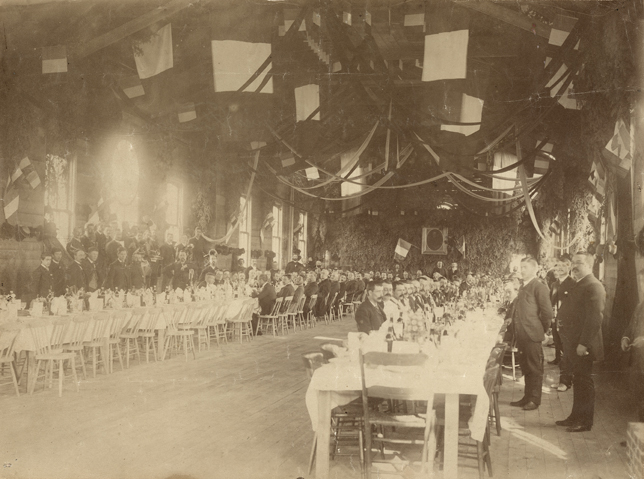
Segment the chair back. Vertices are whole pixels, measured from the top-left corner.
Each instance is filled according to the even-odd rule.
[[[96,342],[103,341],[109,337],[111,332],[111,325],[114,323],[111,320],[109,312],[99,312],[94,314],[93,321],[91,325],[90,338],[89,340],[92,342]]]
[[[344,301],[343,299],[344,304],[352,304],[355,293],[346,293],[345,291],[344,297]]]
[[[329,314],[335,302],[338,295],[338,294],[337,290],[333,295],[334,296],[330,296],[330,300],[327,302],[326,307],[326,313]],[[327,299],[329,298],[328,296]]]
[[[149,333],[155,331],[159,316],[161,313],[161,308],[148,308],[146,313],[142,319],[139,325],[139,332],[144,332]]]
[[[289,309],[293,299],[293,296],[291,296],[283,298],[283,301],[280,310],[282,314],[287,314],[289,311]]]
[[[0,329],[0,362],[4,362],[6,360],[12,360],[13,356],[15,340],[20,330],[10,330],[8,331]]]
[[[277,298],[274,304],[271,312],[268,317],[275,317],[279,314],[281,306],[282,303],[284,298],[280,297],[281,298]]]
[[[377,386],[367,388],[366,384],[369,382],[367,377],[379,368],[391,368],[401,375],[405,374],[405,370],[422,367],[426,362],[428,358],[424,353],[414,354],[408,354],[373,352],[364,353],[360,352],[359,359],[361,373],[363,405],[366,409],[368,406],[368,398],[371,396],[385,399],[408,400],[422,400],[427,398],[420,397],[418,391],[412,387],[406,388],[399,387]]]
[[[317,301],[318,295],[316,294],[311,296],[309,301],[308,310],[310,312],[312,312],[314,308]]]
[[[147,313],[147,309],[142,307],[138,307],[140,308],[135,308],[131,309],[132,315],[128,323],[125,327],[125,333],[130,334],[136,334],[138,333],[141,322],[145,317]]]
[[[304,305],[306,301],[306,297],[307,296],[303,295],[301,297],[294,308],[290,308],[292,309],[292,313],[303,313],[303,311]]]
[[[110,339],[118,339],[119,336],[123,331],[132,315],[130,311],[124,310],[116,310],[118,311],[106,312],[106,314],[110,314],[111,318],[111,322],[109,328],[109,335]]]
[[[314,371],[320,367],[325,363],[323,354],[320,352],[311,352],[302,354],[302,358],[308,378],[310,379],[312,376]]]
[[[81,346],[86,339],[86,335],[91,321],[93,324],[93,315],[83,314],[79,314],[74,316],[70,322],[69,328],[65,340],[66,345],[73,346]]]

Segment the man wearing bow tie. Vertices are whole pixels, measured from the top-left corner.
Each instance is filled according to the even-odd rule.
[[[553,314],[548,287],[537,278],[538,263],[531,256],[521,259],[520,271],[523,282],[517,296],[513,320],[515,328],[518,349],[520,353],[520,366],[524,375],[525,385],[524,396],[521,400],[509,403],[511,406],[520,407],[527,411],[536,410],[540,406],[544,368],[544,357],[542,343],[545,337],[545,332],[549,329]]]
[[[381,306],[383,299],[383,286],[381,282],[372,281],[366,286],[367,294],[367,298],[357,309],[355,313],[355,319],[358,327],[358,331],[368,333],[373,330],[379,330],[382,323],[387,320],[385,313]]]
[[[116,291],[120,290],[129,291],[131,284],[131,279],[130,272],[125,263],[125,260],[127,256],[127,251],[124,247],[120,247],[117,252],[117,260],[110,265],[106,279],[104,283],[104,288]]]
[[[47,297],[53,289],[54,281],[53,275],[50,269],[52,258],[51,254],[47,253],[43,253],[41,256],[41,265],[32,273],[32,282],[31,286],[32,292],[36,295],[35,297],[47,298]]]

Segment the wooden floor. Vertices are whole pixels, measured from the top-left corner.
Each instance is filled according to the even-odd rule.
[[[81,381],[79,394],[67,381],[62,399],[57,396],[57,389],[43,390],[40,383],[33,396],[13,397],[10,385],[0,389],[0,478],[122,479],[296,478],[308,478],[307,465],[313,435],[304,401],[308,380],[302,367],[301,354],[320,347],[316,335],[343,337],[356,326],[351,318],[345,321],[282,337],[261,336],[249,344],[231,344],[199,353],[196,359],[173,358],[162,363],[136,364],[126,371]],[[635,419],[632,397],[614,385],[614,374],[599,373],[595,426],[590,433],[570,434],[553,422],[567,416],[572,402],[572,390],[565,393],[550,392],[549,385],[557,379],[557,367],[547,366],[543,403],[537,411],[525,412],[507,405],[522,396],[522,383],[506,379],[501,396],[502,436],[492,435],[492,458],[495,478],[627,478],[626,448],[619,444],[625,440],[626,422]],[[359,478],[359,466],[356,457],[340,457],[331,463],[332,478]],[[463,463],[458,477],[477,477],[477,471]],[[551,359],[553,349],[545,348]]]

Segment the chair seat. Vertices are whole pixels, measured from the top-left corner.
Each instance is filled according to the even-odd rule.
[[[71,352],[68,353],[64,352],[54,353],[36,354],[35,357],[36,360],[62,360],[71,359],[75,358],[75,353]]]
[[[64,351],[79,351],[83,349],[84,347],[84,345],[64,345],[63,347]]]
[[[139,332],[139,337],[145,337],[152,338],[156,336],[156,333],[154,332]]]
[[[425,428],[426,422],[426,418],[419,415],[399,414],[391,414],[376,412],[371,412],[369,419],[370,423],[386,426],[398,427],[421,428]]]
[[[91,341],[85,342],[83,343],[83,347],[100,347],[106,345],[105,340],[101,340],[103,341]],[[109,342],[110,344],[114,344],[110,340]],[[115,340],[115,342],[118,342],[118,340]]]
[[[169,336],[192,336],[194,335],[194,331],[190,329],[191,330],[185,330],[169,331],[166,333],[166,337]]]
[[[124,339],[135,339],[139,337],[139,333],[138,332],[136,333],[124,333],[120,335],[119,334],[119,338]]]

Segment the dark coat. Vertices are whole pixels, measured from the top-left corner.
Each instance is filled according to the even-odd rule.
[[[308,314],[310,301],[311,296],[318,294],[318,284],[313,281],[306,284],[304,288],[306,299],[304,307],[304,314]]]
[[[275,289],[269,282],[264,284],[262,289],[257,296],[258,301],[261,311],[261,315],[269,315],[271,313],[277,297]]]
[[[333,300],[336,304],[339,299],[340,283],[337,281],[331,281],[331,283],[329,291],[329,301]],[[333,305],[329,304],[327,306],[327,310],[328,312],[329,308]],[[335,299],[333,299],[334,297],[335,295]]]
[[[67,273],[67,286],[70,288],[76,288],[76,290],[80,290],[82,288],[87,290],[87,279],[84,271],[81,264],[75,261],[68,267]]]
[[[106,244],[105,249],[107,264],[111,266],[115,262],[117,261],[118,257],[118,250],[122,247],[121,243],[120,243],[115,240],[111,240]]]
[[[93,262],[87,258],[85,258],[82,263],[82,267],[85,273],[86,280],[87,286],[86,290],[91,293],[102,286],[104,280],[104,276],[102,271],[97,262]],[[95,284],[92,284],[92,279],[94,276]]]
[[[331,281],[328,278],[321,281],[318,286],[318,296],[315,308],[315,313],[317,317],[321,317],[325,315],[327,304],[328,299],[329,301],[329,294],[331,285]]]
[[[300,284],[294,291],[292,304],[291,311],[294,311],[298,303],[303,296],[304,298],[304,287]]]
[[[514,318],[515,329],[518,339],[527,339],[534,342],[540,342],[544,340],[545,336],[545,331],[549,329],[553,314],[552,306],[550,300],[550,293],[548,287],[537,278],[533,278],[528,284],[521,287],[518,292]]]
[[[120,290],[129,291],[132,285],[131,281],[130,272],[127,266],[123,263],[117,260],[110,265],[104,284],[104,288],[114,290],[112,291]]]
[[[172,278],[172,285],[173,289],[181,288],[182,290],[186,288],[190,281],[189,278],[189,271],[194,267],[189,263],[176,262],[164,268],[164,275]]]
[[[136,290],[142,289],[146,288],[146,280],[144,271],[140,262],[132,262],[129,266],[130,277],[131,281],[131,286]]]
[[[53,277],[53,293],[55,297],[63,296],[66,292],[66,283],[65,272],[62,262],[57,263],[52,260],[50,267],[51,272]]]
[[[432,279],[435,273],[439,273],[442,277],[448,278],[448,273],[446,269],[444,267],[442,268],[435,267],[432,271],[431,275]]]
[[[68,243],[66,247],[66,252],[70,255],[73,260],[74,258],[75,252],[79,250],[84,250],[83,244],[80,239],[72,238]]]
[[[358,327],[358,331],[368,333],[373,330],[378,330],[383,322],[386,321],[386,316],[383,310],[375,306],[367,299],[358,307],[355,313],[355,319]]]
[[[32,293],[39,297],[46,298],[53,289],[54,283],[54,278],[51,269],[47,269],[41,264],[32,274],[32,280],[31,287]]]
[[[163,267],[165,267],[175,262],[175,249],[174,244],[168,244],[167,242],[159,247],[161,258],[161,263]]]
[[[285,272],[286,274],[290,274],[294,272],[299,273],[304,268],[302,264],[299,262],[295,261],[291,261],[286,265]]]
[[[205,281],[205,278],[206,274],[211,273],[216,273],[217,269],[218,268],[211,266],[209,263],[207,266],[203,268],[199,277],[199,282],[204,281]]]
[[[287,297],[294,296],[295,289],[294,288],[292,284],[288,284],[284,286],[283,286],[277,296],[278,297],[286,298]]]
[[[583,345],[587,347],[592,359],[596,361],[604,360],[603,342],[601,328],[606,295],[603,285],[590,273],[574,285],[570,292],[568,300],[564,301],[559,311],[558,319],[561,324],[560,335],[575,350],[578,345]]]

